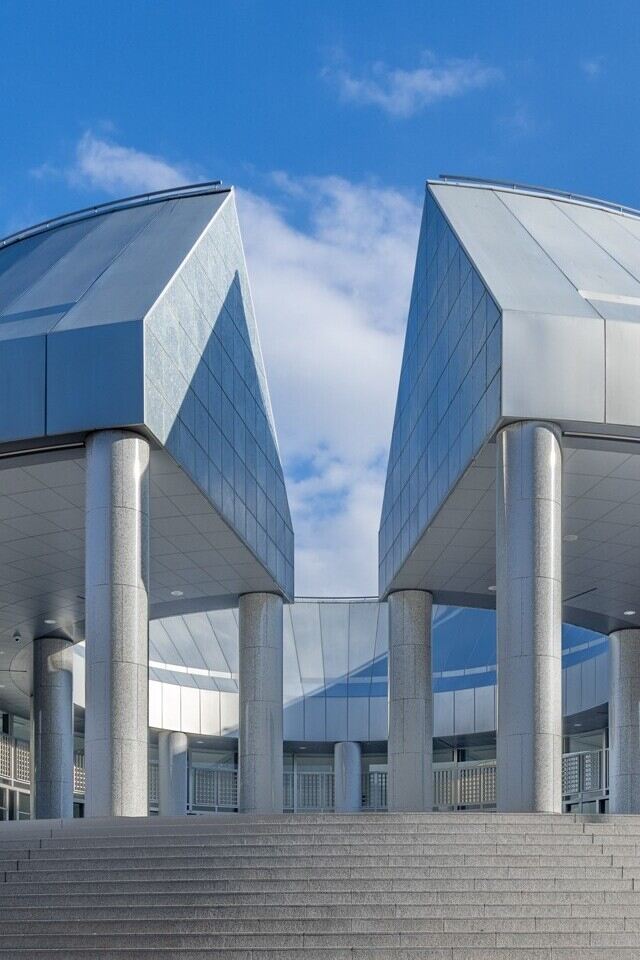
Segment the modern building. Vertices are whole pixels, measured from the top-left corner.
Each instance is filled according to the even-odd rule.
[[[84,733],[87,815],[146,815],[148,808],[148,620],[152,618],[239,606],[239,671],[242,721],[239,726],[240,808],[249,811],[282,809],[282,605],[293,596],[293,533],[232,189],[213,183],[132,198],[72,214],[16,234],[0,242],[0,676],[19,677],[18,687],[31,698],[32,809],[35,817],[67,817],[72,813],[73,702],[72,695],[73,646],[86,638],[86,699]],[[10,709],[17,689],[5,682],[3,708]],[[181,741],[169,736],[165,749],[177,753]]]
[[[635,459],[640,417],[633,357],[640,298],[640,215],[593,201],[508,185],[444,179],[427,187],[380,530],[380,598],[294,600],[293,532],[232,190],[215,183],[134,198],[79,212],[0,241],[0,810],[5,818],[203,813],[216,811],[497,809],[520,812],[635,810],[639,803],[640,599],[640,460]]]
[[[388,607],[374,599],[300,600],[284,608],[283,783],[285,811],[382,810],[387,808],[388,668]],[[149,678],[149,810],[154,813],[212,813],[238,810],[239,628],[237,608],[163,618],[150,623]],[[495,612],[444,607],[435,609],[433,639],[433,706],[434,805],[437,810],[496,808],[496,719]],[[607,808],[607,639],[587,630],[565,626],[563,638],[563,804],[565,810],[599,812]],[[4,819],[29,816],[29,692],[19,671],[4,676],[1,704],[14,712],[5,714],[0,767],[0,806]],[[86,711],[84,642],[74,646],[75,764],[75,815],[84,814],[86,781],[84,735]]]
[[[563,619],[610,636],[609,684],[610,811],[640,811],[640,752],[638,712],[640,693],[640,438],[640,217],[639,212],[599,201],[509,184],[445,178],[427,184],[380,529],[380,594],[390,605],[390,699],[389,800],[394,809],[429,809],[433,782],[424,746],[432,736],[430,623],[433,602],[497,608],[497,804],[501,811],[559,812],[562,806],[562,693],[561,630]]]

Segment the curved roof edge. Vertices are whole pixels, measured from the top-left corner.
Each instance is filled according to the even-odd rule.
[[[209,181],[135,195],[128,197],[91,206],[41,222],[0,239],[0,249],[35,235],[66,225],[108,213],[130,208],[179,198],[229,192],[231,187],[222,185],[222,181]]]
[[[440,174],[438,178],[427,178],[426,185],[445,184],[464,186],[481,189],[510,191],[516,193],[549,199],[553,199],[601,209],[605,211],[640,218],[640,210],[629,206],[576,193],[536,185],[524,184],[514,181],[508,181],[489,179],[453,174]]]

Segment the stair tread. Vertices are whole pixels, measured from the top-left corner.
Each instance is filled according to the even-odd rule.
[[[384,814],[259,817],[224,815],[218,817],[19,824],[0,834],[0,959],[50,956],[128,960],[154,956],[230,960],[470,960],[637,960],[640,943],[640,818],[477,814]]]

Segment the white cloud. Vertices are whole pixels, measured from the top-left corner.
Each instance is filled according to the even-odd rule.
[[[590,79],[596,79],[602,75],[604,68],[604,57],[600,56],[595,56],[595,57],[583,59],[580,65],[583,73]]]
[[[525,139],[534,135],[537,129],[537,123],[531,111],[527,105],[523,103],[518,103],[511,112],[502,115],[497,118],[497,124],[507,132],[513,139]]]
[[[304,231],[293,226],[273,201],[242,192],[239,198],[240,215],[280,444],[284,457],[297,542],[296,590],[299,595],[368,594],[377,593],[377,534],[417,236],[420,212],[417,202],[392,189],[351,183],[339,178],[309,179],[292,183],[280,177],[279,183],[302,204],[310,223]]]
[[[393,68],[382,62],[375,63],[362,76],[355,76],[342,64],[325,69],[325,76],[336,83],[343,99],[357,104],[376,106],[392,116],[402,118],[410,117],[422,109],[439,101],[459,97],[471,91],[484,88],[500,79],[502,75],[500,70],[483,62],[477,58],[439,60],[428,52],[423,55],[423,64],[412,70]]]
[[[113,196],[150,191],[161,190],[192,182],[195,178],[186,166],[172,164],[159,157],[111,141],[87,131],[76,144],[74,162],[62,172],[46,163],[31,172],[37,177],[45,179],[62,175],[72,186],[95,187]]]
[[[243,236],[296,536],[296,592],[300,595],[362,595],[377,593],[377,534],[420,215],[418,199],[376,184],[355,184],[337,177],[292,180],[283,174],[274,175],[268,198],[239,189],[238,202]],[[184,180],[181,170],[159,158],[87,135],[79,143],[71,173],[77,185],[89,185],[113,193],[159,189]]]

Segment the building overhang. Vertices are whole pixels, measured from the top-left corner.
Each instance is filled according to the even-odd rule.
[[[605,634],[614,630],[640,626],[640,437],[616,434],[593,436],[585,424],[569,423],[563,429],[563,620]],[[463,475],[390,584],[385,596],[396,590],[418,588],[432,591],[436,603],[495,608],[496,557],[496,443],[488,442]]]

